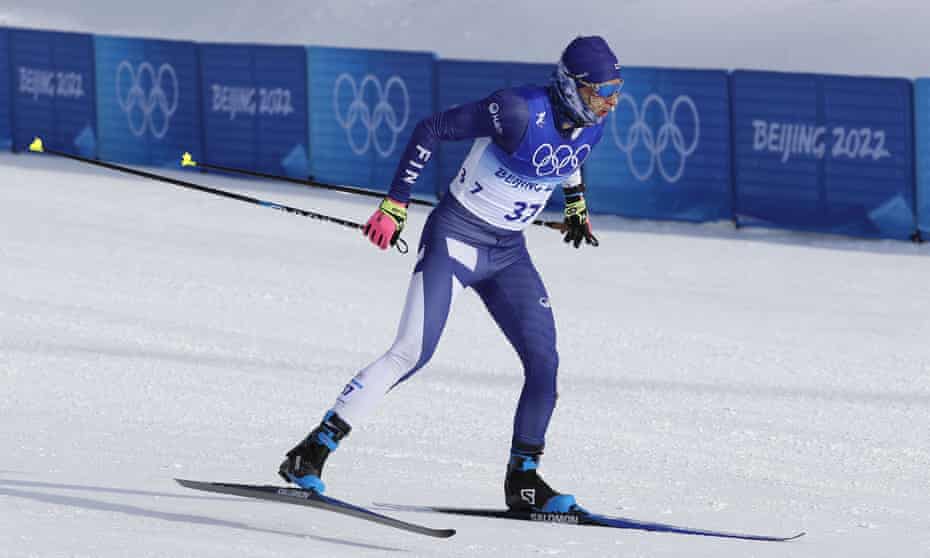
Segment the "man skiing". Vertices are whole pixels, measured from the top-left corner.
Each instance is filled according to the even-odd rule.
[[[385,394],[423,367],[434,354],[454,299],[464,288],[473,287],[519,356],[524,368],[525,381],[516,411],[511,451],[504,484],[506,503],[512,509],[565,513],[577,507],[573,496],[555,491],[538,474],[537,467],[545,445],[545,434],[555,405],[558,360],[554,322],[545,287],[527,251],[522,231],[545,206],[555,187],[562,186],[565,197],[565,243],[597,245],[588,216],[581,177],[581,166],[602,136],[605,117],[616,107],[622,85],[618,60],[602,37],[577,37],[565,49],[548,87],[528,86],[497,91],[484,99],[435,114],[419,122],[405,150],[388,194],[363,228],[364,234],[382,250],[394,244],[404,226],[411,188],[442,141],[474,139],[473,146],[446,195],[428,217],[420,241],[417,259],[396,339],[389,350],[353,377],[319,425],[287,455],[278,472],[286,481],[323,493],[322,468],[328,456],[351,430],[370,414]]]

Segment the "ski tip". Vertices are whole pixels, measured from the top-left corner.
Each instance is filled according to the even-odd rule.
[[[195,488],[200,489],[204,484],[208,484],[199,481],[195,481],[186,479],[175,478],[174,480],[180,485],[187,488]]]
[[[449,538],[455,535],[457,531],[454,529],[436,529],[434,530],[436,538]]]
[[[33,152],[44,152],[44,147],[43,142],[41,138],[37,136],[29,146],[29,150]]]
[[[183,167],[196,167],[197,163],[189,152],[186,152],[182,154],[181,165]]]

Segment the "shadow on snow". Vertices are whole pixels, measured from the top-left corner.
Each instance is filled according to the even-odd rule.
[[[235,498],[192,496],[108,487],[75,485],[4,479],[0,479],[0,495],[31,500],[36,502],[110,512],[171,522],[211,526],[304,539],[310,539],[322,542],[371,550],[407,552],[402,549],[340,539],[251,526],[240,522],[212,518],[207,516],[177,513],[155,510],[127,504],[119,504],[88,498],[15,489],[9,486],[62,490],[77,490],[102,493],[202,500],[220,500],[234,502]]]

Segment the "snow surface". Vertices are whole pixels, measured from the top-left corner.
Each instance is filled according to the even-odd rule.
[[[626,0],[590,0],[583,2],[556,0],[269,0],[254,2],[167,0],[149,1],[103,0],[0,0],[0,24],[124,35],[207,41],[254,42],[433,51],[442,57],[553,63],[569,40],[578,34],[604,34],[625,65],[770,70],[913,77],[930,76],[930,43],[927,39],[930,3],[925,0]]]
[[[460,530],[451,540],[431,539],[319,511],[189,491],[174,484],[172,477],[274,484],[281,456],[314,425],[348,379],[391,343],[414,257],[372,249],[356,231],[38,154],[0,158],[0,553],[4,557],[575,556],[723,557],[930,556],[930,346],[930,246],[890,241],[865,241],[709,225],[659,224],[596,216],[601,248],[570,250],[554,232],[532,227],[527,240],[550,291],[560,337],[560,395],[542,471],[556,487],[575,493],[585,506],[606,513],[701,527],[783,534],[807,530],[806,538],[781,545],[640,532],[400,513],[406,519]],[[388,397],[372,422],[358,426],[328,464],[330,494],[358,502],[499,506],[514,406],[522,382],[518,360],[472,292],[460,298],[433,363]],[[205,175],[184,174],[206,184],[362,221],[374,207],[372,199]],[[427,211],[413,208],[406,239],[414,244]]]

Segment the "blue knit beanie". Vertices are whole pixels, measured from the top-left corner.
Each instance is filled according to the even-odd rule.
[[[567,46],[562,55],[561,60],[570,73],[575,77],[591,83],[597,83],[609,81],[620,77],[620,66],[617,58],[603,38],[599,36],[591,36],[589,37],[577,37]]]

